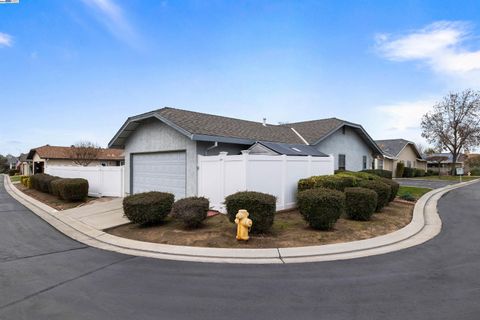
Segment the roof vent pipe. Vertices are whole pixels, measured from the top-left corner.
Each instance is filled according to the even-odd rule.
[[[264,116],[263,121],[263,126],[267,126],[266,121],[267,120]]]

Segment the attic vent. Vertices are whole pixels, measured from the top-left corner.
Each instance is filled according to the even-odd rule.
[[[297,149],[299,148],[293,147],[291,149],[297,152],[301,152],[301,150]]]

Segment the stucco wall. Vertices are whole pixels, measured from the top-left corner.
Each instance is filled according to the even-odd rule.
[[[186,196],[194,196],[197,192],[197,158],[196,143],[177,131],[155,119],[151,119],[143,122],[130,136],[126,141],[125,146],[125,191],[130,194],[130,184],[131,154],[136,153],[140,153],[166,151],[175,151],[186,150]]]
[[[372,151],[366,143],[353,129],[346,127],[344,135],[341,128],[315,146],[319,151],[329,155],[332,154],[335,160],[335,170],[338,170],[338,158],[339,154],[345,154],[346,158],[346,170],[353,171],[359,171],[363,170],[363,155],[367,156],[367,169],[371,169],[373,160]]]
[[[224,143],[218,143],[218,146],[209,150],[208,149],[208,154],[205,154],[207,148],[214,146],[214,142],[201,141],[197,141],[197,154],[202,155],[207,155],[209,156],[214,155],[218,155],[220,151],[221,152],[228,152],[228,155],[236,155],[241,154],[241,150],[246,150],[251,146],[249,145],[230,144]]]

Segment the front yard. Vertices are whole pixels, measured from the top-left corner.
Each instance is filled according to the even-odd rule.
[[[424,188],[411,186],[400,186],[398,193],[398,197],[403,198],[407,198],[409,194],[411,196],[415,199],[416,200],[417,200],[422,196],[432,190],[433,189],[428,188]]]
[[[236,225],[231,223],[225,215],[217,215],[206,219],[202,227],[198,229],[185,229],[179,221],[169,218],[162,224],[154,226],[144,227],[134,224],[129,224],[106,230],[110,234],[131,239],[157,243],[206,247],[233,248],[265,248],[307,246],[346,242],[370,238],[390,233],[404,227],[411,221],[413,210],[413,204],[394,201],[380,212],[373,215],[370,221],[355,221],[343,216],[337,221],[333,230],[329,231],[321,231],[310,228],[298,211],[294,210],[276,214],[272,230],[267,234],[253,235],[248,242],[240,242],[235,239]]]
[[[425,176],[423,177],[419,177],[411,178],[409,179],[421,180],[440,181],[453,181],[458,182],[460,181],[460,177],[458,176]],[[475,180],[480,178],[480,176],[462,176],[462,178],[461,178],[463,182]]]

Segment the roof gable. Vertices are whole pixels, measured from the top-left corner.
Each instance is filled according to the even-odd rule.
[[[411,145],[412,148],[419,158],[422,158],[422,156],[418,150],[413,142],[403,139],[388,139],[384,140],[376,140],[377,145],[381,148],[384,154],[385,155],[391,157],[398,157],[401,152],[407,145]]]
[[[31,149],[27,157],[28,160],[32,160],[36,152],[40,158],[45,159],[72,159],[71,153],[72,147],[54,146],[46,145],[37,148]],[[103,149],[103,148],[99,150],[98,160],[104,160],[118,161],[124,159],[123,150],[119,149]]]

